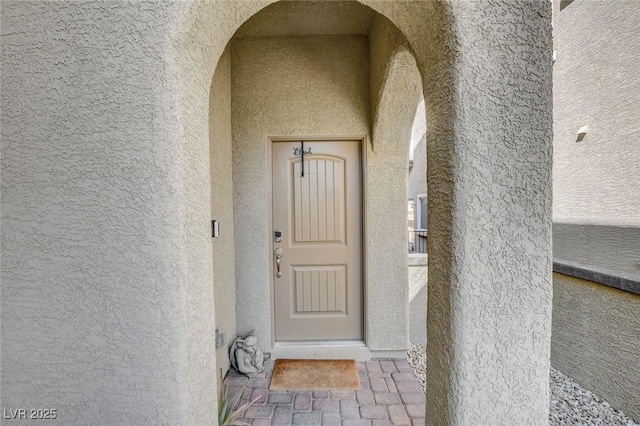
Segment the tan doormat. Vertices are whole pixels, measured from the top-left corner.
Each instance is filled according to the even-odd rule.
[[[305,360],[277,359],[275,364],[270,387],[271,389],[294,390],[360,390],[361,387],[355,360]]]

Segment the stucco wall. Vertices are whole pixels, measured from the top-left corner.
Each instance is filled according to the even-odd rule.
[[[408,346],[408,285],[407,252],[408,243],[406,198],[409,149],[414,112],[422,91],[421,78],[414,58],[402,33],[386,18],[377,15],[370,31],[372,138],[367,154],[367,223],[368,235],[367,270],[369,303],[368,324],[368,343],[375,356],[404,356],[403,352]]]
[[[232,41],[232,99],[234,203],[236,248],[237,326],[239,334],[254,330],[267,352],[271,347],[271,302],[270,283],[272,256],[269,247],[268,174],[271,168],[268,163],[269,137],[294,135],[307,136],[340,135],[363,136],[368,135],[368,42],[364,36],[340,36],[330,37],[314,36],[290,38],[275,37],[240,39]]]
[[[617,276],[640,281],[640,228],[634,227],[599,226],[555,223],[553,227],[553,254],[554,260],[567,261],[591,268],[595,268]]]
[[[211,87],[210,110],[210,150],[211,172],[211,219],[219,222],[220,236],[212,239],[212,248],[213,280],[215,303],[216,327],[225,334],[226,344],[216,351],[216,359],[218,379],[229,369],[228,349],[236,334],[235,259],[232,174],[231,96],[231,59],[229,50],[225,50],[218,63]],[[221,380],[218,387],[221,388]]]
[[[131,2],[2,2],[2,99],[1,103],[2,169],[1,219],[2,285],[1,310],[2,408],[57,408],[57,424],[147,424],[151,419],[170,424],[184,424],[195,399],[215,406],[214,358],[201,355],[211,343],[214,309],[211,282],[210,237],[205,235],[210,210],[208,189],[201,198],[202,213],[187,218],[204,225],[203,235],[186,234],[184,171],[187,167],[176,125],[174,87],[168,75],[166,39],[175,4]],[[203,254],[194,273],[185,248],[187,240]],[[203,180],[198,188],[208,188],[208,175]],[[197,179],[201,170],[193,167],[191,176]],[[197,318],[199,310],[207,311],[210,316]]]
[[[640,371],[638,367],[640,363],[640,296],[570,276],[554,273],[553,321],[551,353],[551,365],[575,379],[593,392],[640,422]]]
[[[427,306],[427,254],[409,254],[408,263],[408,277],[409,293],[409,339],[411,343],[417,343],[426,345],[427,339],[426,328]]]
[[[548,420],[548,375],[552,288],[551,283],[551,162],[552,158],[551,3],[544,1],[515,0],[492,3],[459,0],[446,3],[429,2],[431,15],[424,42],[428,47],[426,56],[417,55],[423,72],[428,124],[427,147],[427,174],[429,198],[429,233],[427,383],[427,422],[435,424],[545,424]]]
[[[213,354],[213,304],[210,224],[209,91],[216,64],[235,29],[270,1],[83,3],[2,3],[2,101],[2,403],[15,406],[54,405],[65,409],[64,423],[88,424],[107,417],[116,423],[202,424],[215,418],[215,358]],[[430,193],[434,198],[430,240],[442,248],[429,258],[429,302],[428,421],[463,425],[545,423],[548,412],[548,343],[550,339],[550,211],[551,119],[550,8],[547,1],[516,0],[494,4],[453,0],[449,2],[363,2],[386,16],[403,31],[414,49],[428,96]]]
[[[637,143],[640,138],[640,41],[640,2],[629,0],[597,1],[574,1],[560,11],[559,0],[554,0],[554,38],[556,59],[553,70],[554,88],[554,164],[553,169],[554,221],[585,224],[640,226],[640,197],[637,190],[640,179],[640,150]],[[589,131],[584,139],[578,143],[576,132],[584,125],[589,125]]]
[[[404,143],[400,140],[374,140],[375,147],[367,149],[366,204],[366,229],[367,255],[365,262],[367,273],[367,343],[374,356],[384,356],[402,357],[408,346],[408,287],[407,250],[408,245],[406,193],[407,183],[407,165],[409,140],[405,139]]]
[[[395,54],[404,51],[411,51],[411,47],[404,34],[387,18],[379,14],[375,14],[369,34],[371,44],[370,57],[371,69],[370,67],[371,118],[374,124],[379,116],[385,117],[379,114],[379,109],[386,89],[389,97],[388,86],[387,88],[391,61]],[[413,101],[411,93],[402,92],[401,96],[404,96],[403,103],[411,104]],[[398,114],[397,118],[405,120],[408,118]],[[411,76],[401,76],[402,80]],[[413,121],[413,114],[409,119]]]

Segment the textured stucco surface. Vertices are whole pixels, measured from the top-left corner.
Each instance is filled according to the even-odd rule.
[[[640,296],[569,276],[553,273],[553,321],[551,351],[551,363],[553,367],[572,377],[616,408],[621,409],[636,420],[640,422],[640,371],[637,367],[640,363]]]
[[[374,126],[373,133],[373,138],[383,140],[391,138],[404,147],[407,119],[411,122],[409,129],[409,136],[414,121],[416,107],[422,90],[419,73],[409,43],[403,33],[388,19],[378,14],[373,19],[369,35],[371,47],[370,52],[370,64],[371,119]],[[380,107],[385,107],[387,111],[381,112]],[[412,108],[411,112],[407,113],[408,108]]]
[[[427,423],[432,424],[546,424],[548,420],[548,380],[551,307],[551,157],[552,153],[551,76],[551,4],[546,1],[513,1],[491,3],[462,1],[428,4],[432,7],[426,41],[430,46],[427,57],[417,56],[425,68],[425,95],[428,122],[427,149],[427,173],[429,197],[429,233],[427,383]]]
[[[232,40],[232,103],[234,203],[236,246],[237,326],[240,334],[254,330],[265,350],[269,351],[272,343],[270,282],[272,257],[269,242],[270,234],[268,188],[270,167],[268,163],[269,137],[286,136],[364,136],[368,134],[368,40],[361,36],[311,36],[290,38],[273,37]]]
[[[210,150],[211,172],[211,219],[219,222],[220,236],[212,239],[212,252],[213,280],[215,303],[215,316],[216,326],[225,336],[226,344],[216,351],[216,364],[220,388],[224,376],[230,365],[228,350],[236,335],[235,259],[232,172],[231,94],[231,59],[229,50],[225,50],[218,63],[211,87],[210,112]]]
[[[2,3],[2,102],[2,403],[15,406],[56,405],[66,415],[64,423],[138,423],[203,424],[216,416],[210,222],[209,91],[216,63],[235,30],[270,1],[178,2]],[[547,420],[550,316],[550,167],[551,125],[550,8],[546,1],[512,1],[499,4],[454,1],[362,2],[388,17],[406,36],[415,53],[428,97],[431,240],[440,249],[429,257],[429,422],[435,424],[543,424]]]
[[[165,102],[170,108],[167,117],[176,118],[175,129],[178,133],[176,142],[181,150],[177,171],[181,186],[182,203],[179,207],[180,217],[185,219],[183,237],[186,262],[193,273],[187,274],[183,288],[187,291],[193,287],[212,290],[212,273],[205,274],[211,268],[212,250],[211,232],[210,141],[210,98],[216,96],[210,90],[217,63],[233,34],[242,23],[269,3],[254,1],[233,2],[221,1],[178,1],[169,3],[176,9],[165,35],[170,39],[165,51],[167,56],[164,65],[171,79],[165,95],[169,100]],[[207,329],[197,324],[206,324],[216,317],[214,309],[186,309],[197,305],[202,296],[194,293],[185,304],[189,333],[185,335],[190,363],[188,372],[190,382],[194,383],[186,395],[185,412],[178,423],[191,424],[205,424],[217,417],[215,349],[213,324]],[[156,424],[166,421],[158,415]]]
[[[407,250],[408,245],[406,196],[407,180],[407,167],[409,138],[402,140],[394,140],[388,141],[374,140],[375,146],[374,151],[369,147],[367,154],[366,189],[366,220],[367,256],[365,260],[365,266],[367,270],[367,344],[371,351],[385,351],[389,350],[400,351],[408,349],[408,287]]]
[[[409,254],[408,263],[409,307],[409,342],[426,345],[427,341],[426,319],[427,311],[427,254]]]
[[[407,48],[408,42],[396,27],[387,19],[378,15],[374,20],[369,37],[370,41],[372,130],[372,138],[367,150],[367,172],[366,176],[367,270],[368,318],[367,342],[374,356],[388,356],[382,352],[378,355],[374,351],[395,351],[408,349],[408,280],[407,257],[408,238],[406,230],[407,222],[406,198],[408,173],[407,167],[412,125],[416,107],[421,94],[421,78],[414,58]]]
[[[601,226],[554,223],[553,228],[553,260],[567,261],[588,267],[593,267],[616,274],[640,281],[640,227]]]
[[[640,226],[640,192],[637,185],[640,180],[640,151],[638,147],[640,136],[640,28],[640,2],[632,0],[592,1],[574,1],[560,11],[559,0],[554,0],[554,39],[556,58],[553,68],[554,96],[554,117],[553,216],[555,222],[603,225]],[[577,130],[587,124],[590,130],[582,141],[577,141]]]
[[[373,20],[376,13],[371,9],[366,7],[355,1],[326,1],[306,0],[304,1],[279,1],[268,6],[252,17],[233,35],[237,38],[254,37],[328,35],[368,35]]]
[[[202,217],[205,231],[209,215],[209,194],[203,196],[201,215],[189,216],[185,207],[185,180],[186,160],[178,136],[172,97],[175,90],[167,69],[166,42],[174,4],[151,2],[2,2],[2,242],[2,408],[57,408],[57,424],[107,424],[184,423],[196,400],[215,406],[215,381],[210,337],[213,326],[213,302],[209,237],[190,234],[188,222]],[[186,240],[203,252],[197,275],[187,257]],[[208,174],[199,187],[208,189]],[[195,179],[201,169],[189,169]]]

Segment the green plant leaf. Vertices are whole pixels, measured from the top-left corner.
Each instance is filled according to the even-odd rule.
[[[246,403],[241,406],[237,409],[232,412],[227,420],[232,423],[226,423],[231,424],[236,420],[241,417],[248,408],[261,398],[262,397],[258,397],[251,401]],[[238,424],[247,424],[245,423],[235,423]]]
[[[247,425],[246,423],[236,422],[248,408],[262,397],[258,397],[251,401],[246,403],[234,410],[234,409],[240,400],[247,387],[248,383],[241,388],[239,392],[230,399],[228,393],[228,387],[224,386],[223,394],[219,403],[219,411],[218,422],[219,426],[225,426],[233,424],[236,425]]]

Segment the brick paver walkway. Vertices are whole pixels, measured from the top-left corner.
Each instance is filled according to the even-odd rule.
[[[306,390],[285,391],[269,389],[274,362],[270,360],[265,360],[265,372],[259,377],[248,379],[232,370],[224,381],[229,387],[229,395],[236,395],[248,380],[248,385],[244,392],[241,404],[260,396],[260,400],[247,410],[242,421],[254,425],[317,425],[340,426],[376,426],[393,425],[424,426],[425,404],[425,396],[406,360],[394,360],[384,359],[357,363],[362,390],[352,391],[328,391]]]

